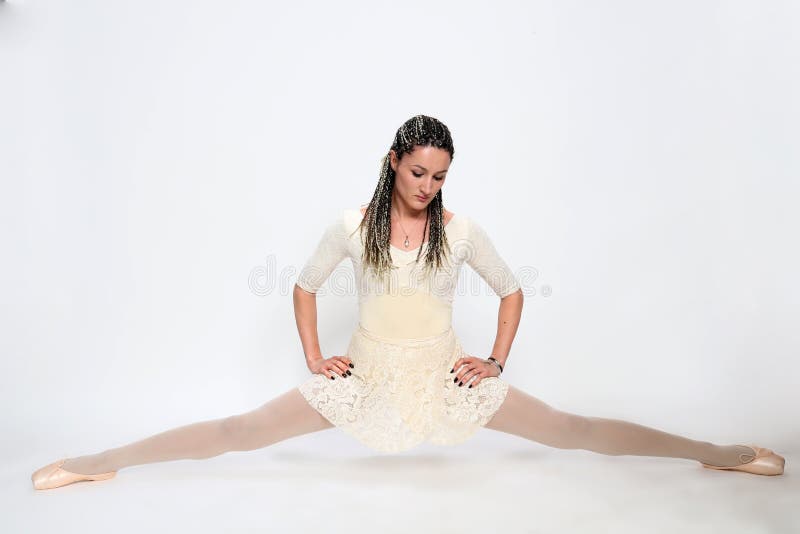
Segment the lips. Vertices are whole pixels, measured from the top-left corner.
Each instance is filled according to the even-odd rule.
[[[418,196],[414,196],[421,201],[425,201],[427,198],[428,197],[423,197],[416,195]]]

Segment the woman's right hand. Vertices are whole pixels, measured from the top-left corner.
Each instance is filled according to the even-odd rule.
[[[352,374],[348,368],[355,368],[350,358],[346,356],[333,356],[326,359],[319,359],[312,362],[309,366],[310,371],[314,374],[321,374],[326,376],[330,379],[335,379],[336,375],[345,378]]]

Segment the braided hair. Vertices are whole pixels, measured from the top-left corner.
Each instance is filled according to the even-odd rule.
[[[397,131],[389,151],[383,156],[379,181],[361,222],[356,230],[360,230],[363,245],[362,268],[365,273],[370,267],[378,277],[386,276],[395,267],[392,262],[390,251],[390,241],[392,196],[396,174],[390,163],[391,159],[390,151],[394,150],[398,159],[404,154],[412,152],[416,146],[430,146],[444,149],[449,152],[452,161],[454,150],[452,139],[448,127],[435,118],[424,115],[416,115],[404,123]],[[427,208],[425,228],[423,234],[430,228],[425,259],[425,270],[432,268],[438,269],[450,248],[444,230],[442,190],[440,189],[431,201]],[[419,263],[423,247],[420,245],[415,262]]]

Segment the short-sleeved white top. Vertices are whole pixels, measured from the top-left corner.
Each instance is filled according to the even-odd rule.
[[[363,328],[380,336],[403,339],[416,339],[437,335],[451,327],[453,297],[458,282],[461,266],[466,262],[490,286],[496,295],[502,298],[520,289],[519,282],[482,227],[469,217],[455,213],[444,227],[451,253],[445,255],[442,266],[436,272],[424,270],[424,261],[428,243],[422,245],[422,252],[417,265],[416,260],[419,249],[405,251],[390,245],[391,256],[395,267],[387,279],[378,279],[371,270],[362,275],[362,260],[363,244],[357,227],[363,218],[360,209],[344,209],[324,232],[315,250],[298,275],[297,285],[308,292],[316,294],[330,276],[329,289],[333,292],[348,291],[355,287],[359,297],[359,322]],[[353,272],[334,273],[334,268],[349,257],[353,266]]]

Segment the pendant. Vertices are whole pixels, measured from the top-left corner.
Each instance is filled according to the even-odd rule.
[[[406,238],[404,242],[404,245],[407,249],[409,246],[409,241],[407,235]]]

